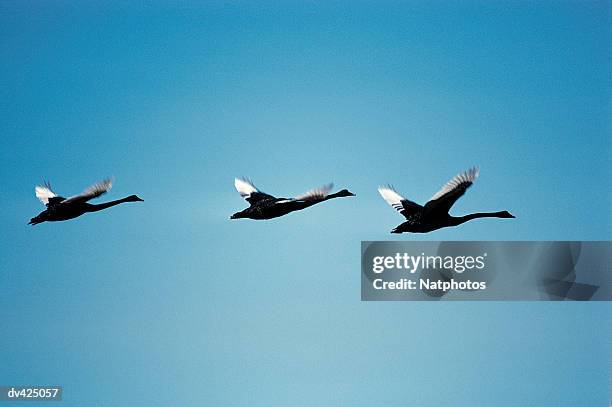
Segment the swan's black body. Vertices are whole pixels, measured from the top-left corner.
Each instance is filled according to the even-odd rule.
[[[55,195],[48,184],[43,187],[36,187],[36,193],[39,198],[46,205],[47,209],[35,217],[27,224],[34,225],[44,222],[62,221],[72,219],[82,215],[86,213],[99,211],[123,203],[144,201],[136,195],[132,195],[121,199],[99,204],[90,204],[87,201],[103,194],[111,187],[112,183],[108,180],[101,183],[96,184],[81,194],[67,199],[63,197]]]
[[[390,233],[402,233],[406,232],[417,233],[425,233],[442,228],[457,226],[473,219],[489,217],[502,218],[516,218],[507,211],[476,213],[458,217],[449,215],[449,210],[473,183],[478,174],[478,170],[474,168],[456,176],[449,182],[423,206],[402,197],[391,187],[380,187],[379,191],[385,200],[403,215],[408,220],[395,228]]]
[[[60,203],[53,205],[49,205],[46,210],[30,220],[28,224],[35,225],[46,221],[50,222],[67,220],[75,218],[89,212],[96,212],[122,203],[144,201],[136,195],[131,195],[131,196],[121,199],[100,204],[92,204],[85,202],[79,202],[63,205],[65,204]]]
[[[247,218],[257,220],[261,220],[270,219],[282,216],[294,211],[301,210],[321,202],[340,197],[356,196],[346,189],[340,191],[332,194],[327,194],[330,185],[322,189],[313,190],[302,197],[292,198],[278,198],[257,190],[250,181],[244,180],[236,180],[236,187],[240,194],[250,203],[249,207],[232,215],[229,219],[234,219]],[[244,190],[245,186],[252,189]]]

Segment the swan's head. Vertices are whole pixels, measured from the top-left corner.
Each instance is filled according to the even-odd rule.
[[[355,194],[346,189],[343,189],[336,194],[336,195],[340,197],[343,197],[356,196]]]
[[[503,211],[499,213],[499,216],[502,218],[514,218],[516,217],[507,211]]]
[[[126,202],[143,202],[144,200],[140,198],[136,195],[132,195],[126,198],[125,199]]]

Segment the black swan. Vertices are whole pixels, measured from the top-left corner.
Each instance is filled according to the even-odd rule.
[[[354,194],[345,189],[333,194],[329,194],[334,184],[329,184],[322,187],[311,190],[294,198],[278,198],[262,192],[257,189],[250,180],[235,178],[235,186],[240,195],[251,205],[243,211],[233,214],[230,219],[246,218],[259,220],[264,219],[269,219],[282,216],[294,211],[300,210],[330,199],[341,197],[356,196]]]
[[[86,201],[96,198],[107,192],[112,186],[112,180],[106,179],[95,184],[85,190],[81,194],[66,198],[56,195],[51,188],[50,184],[45,182],[43,186],[36,186],[35,191],[36,195],[47,208],[46,210],[30,220],[28,224],[35,225],[47,221],[60,221],[72,219],[89,212],[95,212],[126,202],[144,201],[136,195],[132,195],[125,198],[100,204],[91,204]]]
[[[457,217],[452,216],[448,213],[453,204],[458,200],[473,183],[479,174],[478,168],[474,167],[457,175],[447,183],[426,203],[424,207],[401,196],[390,186],[379,187],[378,191],[385,200],[408,220],[393,229],[390,233],[402,233],[406,232],[419,233],[425,233],[445,227],[457,226],[472,219],[488,217],[503,218],[516,218],[507,211],[484,213],[475,213]]]

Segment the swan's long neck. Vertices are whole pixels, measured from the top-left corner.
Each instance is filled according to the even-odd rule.
[[[347,196],[339,192],[336,193],[330,194],[324,197],[315,199],[311,199],[304,201],[302,201],[294,202],[293,206],[294,205],[296,209],[303,209],[330,199]]]
[[[341,193],[341,192],[338,192],[330,194],[326,196],[321,200],[327,200],[336,198],[341,197],[346,197],[347,195]]]
[[[451,221],[454,226],[461,224],[474,219],[481,218],[505,218],[509,217],[506,211],[500,211],[498,212],[490,212],[474,213],[459,217],[451,217]]]
[[[332,199],[339,197],[338,193],[333,193],[331,194],[330,194],[321,199],[322,201]]]
[[[91,204],[90,209],[89,207],[89,212],[93,212],[102,210],[122,203],[129,202],[130,202],[130,197],[120,199],[99,204]]]

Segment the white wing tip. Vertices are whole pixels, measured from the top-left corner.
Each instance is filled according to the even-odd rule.
[[[242,178],[235,177],[234,183],[235,189],[239,192],[241,196],[245,197],[249,197],[253,192],[258,192],[258,189],[255,187],[250,179],[246,177],[240,177]]]
[[[93,189],[91,188],[95,189],[99,188],[105,192],[109,191],[112,187],[114,182],[114,177],[109,177],[105,178],[101,181],[93,185],[92,187],[88,188],[88,190]]]
[[[112,187],[114,183],[115,179],[112,175],[111,177],[108,177],[103,180],[103,182],[107,187],[109,191]]]
[[[378,188],[378,191],[382,198],[388,203],[393,206],[400,204],[405,198],[401,195],[390,185],[383,185]]]
[[[333,183],[329,183],[322,186],[315,188],[308,191],[295,197],[296,200],[303,200],[315,198],[320,197],[326,197],[330,192],[333,188],[334,184]]]
[[[234,184],[236,185],[243,184],[247,184],[254,187],[252,180],[248,177],[244,176],[240,177],[235,177],[234,180]]]

